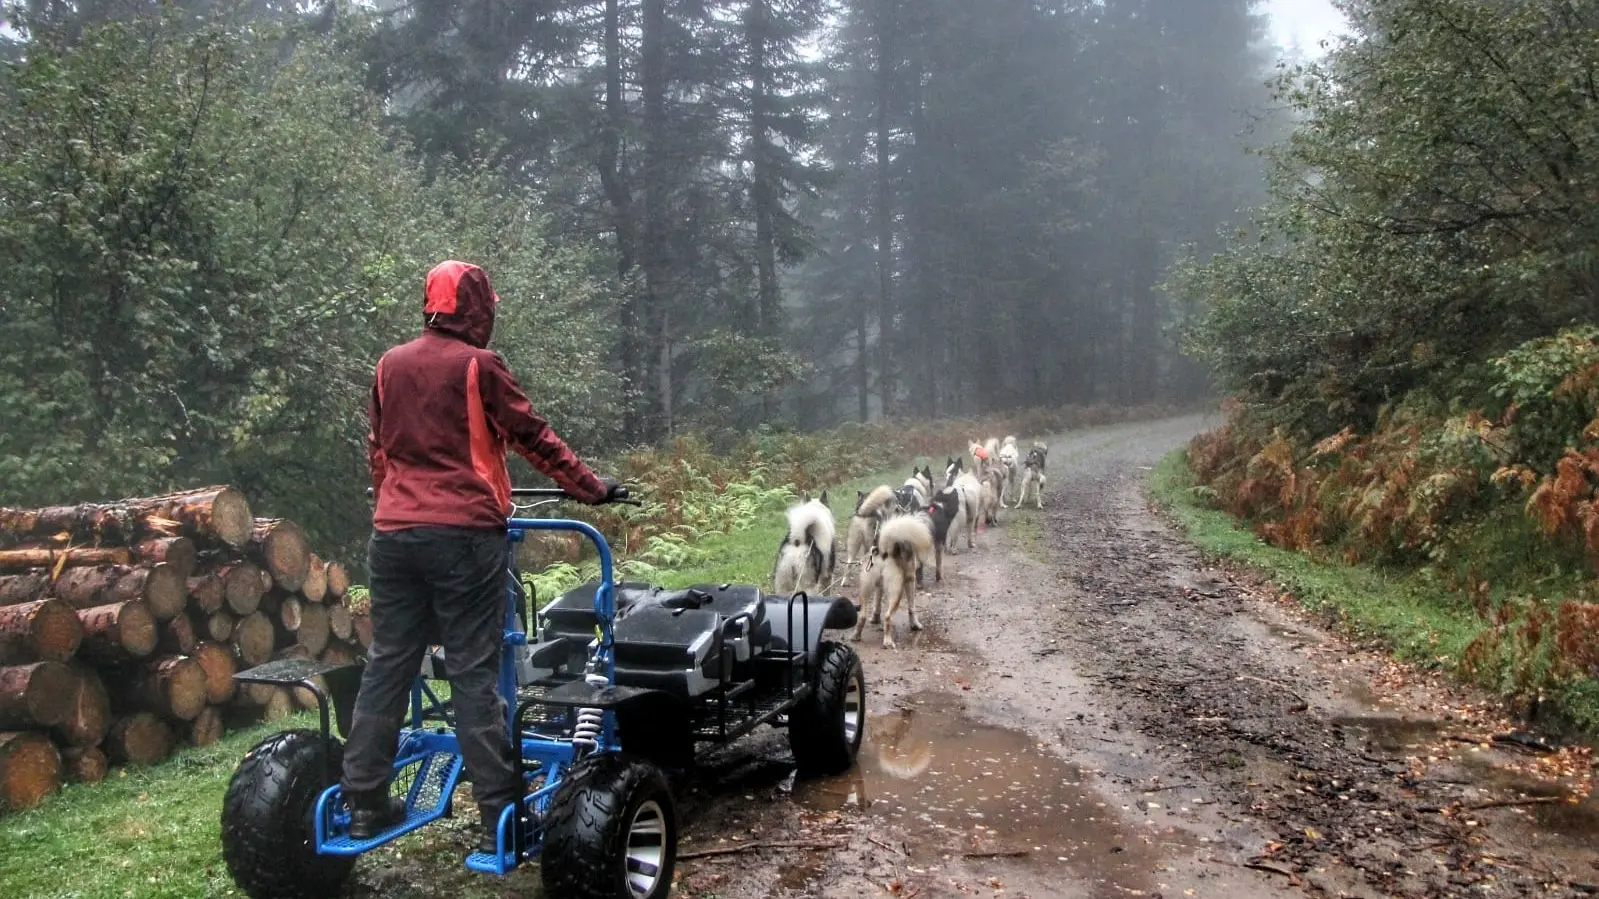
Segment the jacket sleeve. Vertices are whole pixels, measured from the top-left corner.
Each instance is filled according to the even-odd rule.
[[[497,353],[485,352],[479,356],[479,381],[486,417],[505,435],[510,446],[564,490],[584,502],[594,503],[606,498],[607,488],[554,431],[547,421],[534,411],[529,400],[504,361]]]
[[[381,411],[379,381],[382,375],[381,361],[375,373],[370,393],[368,413],[369,419],[369,431],[367,435],[367,447],[371,485],[375,495],[379,493],[386,474],[387,464],[386,456],[376,436],[381,432],[380,416]]]

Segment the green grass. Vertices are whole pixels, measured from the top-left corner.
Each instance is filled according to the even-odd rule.
[[[1190,539],[1205,555],[1242,564],[1264,575],[1308,609],[1328,617],[1348,633],[1381,641],[1398,657],[1425,667],[1439,669],[1507,696],[1517,696],[1530,675],[1538,674],[1542,660],[1528,656],[1517,646],[1507,646],[1468,667],[1462,664],[1468,647],[1488,626],[1461,595],[1441,588],[1421,572],[1385,570],[1365,565],[1346,565],[1269,545],[1226,512],[1209,507],[1188,466],[1186,450],[1180,449],[1164,457],[1149,476],[1153,499],[1181,525]],[[1551,724],[1592,736],[1599,735],[1599,683],[1588,677],[1546,685],[1538,712]]]

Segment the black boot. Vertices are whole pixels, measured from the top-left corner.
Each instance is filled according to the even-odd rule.
[[[494,856],[499,850],[497,834],[500,818],[505,806],[480,806],[480,837],[477,851]],[[513,821],[511,838],[514,844],[515,829]],[[513,845],[507,849],[515,849]]]
[[[402,796],[391,796],[387,791],[374,794],[345,794],[351,810],[349,835],[352,840],[361,841],[372,839],[384,831],[403,822],[406,816],[406,802]]]

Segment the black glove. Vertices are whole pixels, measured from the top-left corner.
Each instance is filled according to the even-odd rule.
[[[626,487],[618,483],[615,479],[605,476],[599,476],[599,481],[605,489],[605,495],[594,504],[602,504],[628,499],[628,491]]]

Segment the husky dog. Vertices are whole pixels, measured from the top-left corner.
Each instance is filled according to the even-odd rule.
[[[900,512],[910,512],[925,507],[930,500],[933,488],[933,481],[930,466],[920,470],[913,470],[912,476],[905,481],[902,487],[895,491]]]
[[[964,531],[969,549],[975,548],[973,535],[978,518],[981,495],[981,484],[977,477],[964,469],[964,459],[951,458],[946,467],[946,487],[956,490],[960,503],[960,510],[956,520],[958,527],[950,529],[948,549],[953,550],[958,536]]]
[[[959,494],[952,488],[945,488],[934,495],[924,509],[917,510],[914,514],[926,522],[934,539],[933,547],[935,564],[935,581],[942,581],[942,560],[952,524],[960,514],[960,505]],[[919,567],[917,574],[917,585],[923,584],[922,571]]]
[[[1017,488],[1020,459],[1016,436],[1006,436],[998,453],[998,457],[1001,469],[1005,477],[1000,496],[1000,503],[1002,508],[1008,508],[1007,499]]]
[[[1045,464],[1048,448],[1041,442],[1035,441],[1023,464],[1022,481],[1018,493],[1016,507],[1020,508],[1030,486],[1034,487],[1036,507],[1042,510],[1042,491],[1045,481]]]
[[[861,608],[854,634],[854,639],[859,640],[867,623],[866,609],[872,607],[872,624],[881,623],[884,629],[883,644],[884,648],[894,648],[893,618],[902,602],[906,604],[911,631],[922,630],[915,611],[915,574],[921,563],[933,550],[933,536],[926,523],[918,516],[901,515],[892,518],[882,526],[861,583]],[[886,617],[883,612],[885,599],[888,607]]]
[[[791,594],[800,590],[819,590],[832,580],[836,561],[836,526],[830,509],[827,504],[827,494],[824,490],[819,499],[812,499],[807,491],[800,504],[787,509],[788,530],[779,548],[775,562],[773,577],[776,593]]]
[[[886,485],[880,485],[868,493],[857,492],[857,506],[851,519],[847,540],[847,564],[866,561],[879,529],[893,512],[898,503],[896,493]]]
[[[1003,507],[1002,499],[1005,482],[1005,475],[1002,466],[995,465],[985,472],[981,479],[979,510],[981,520],[985,526],[998,526],[998,510]]]

